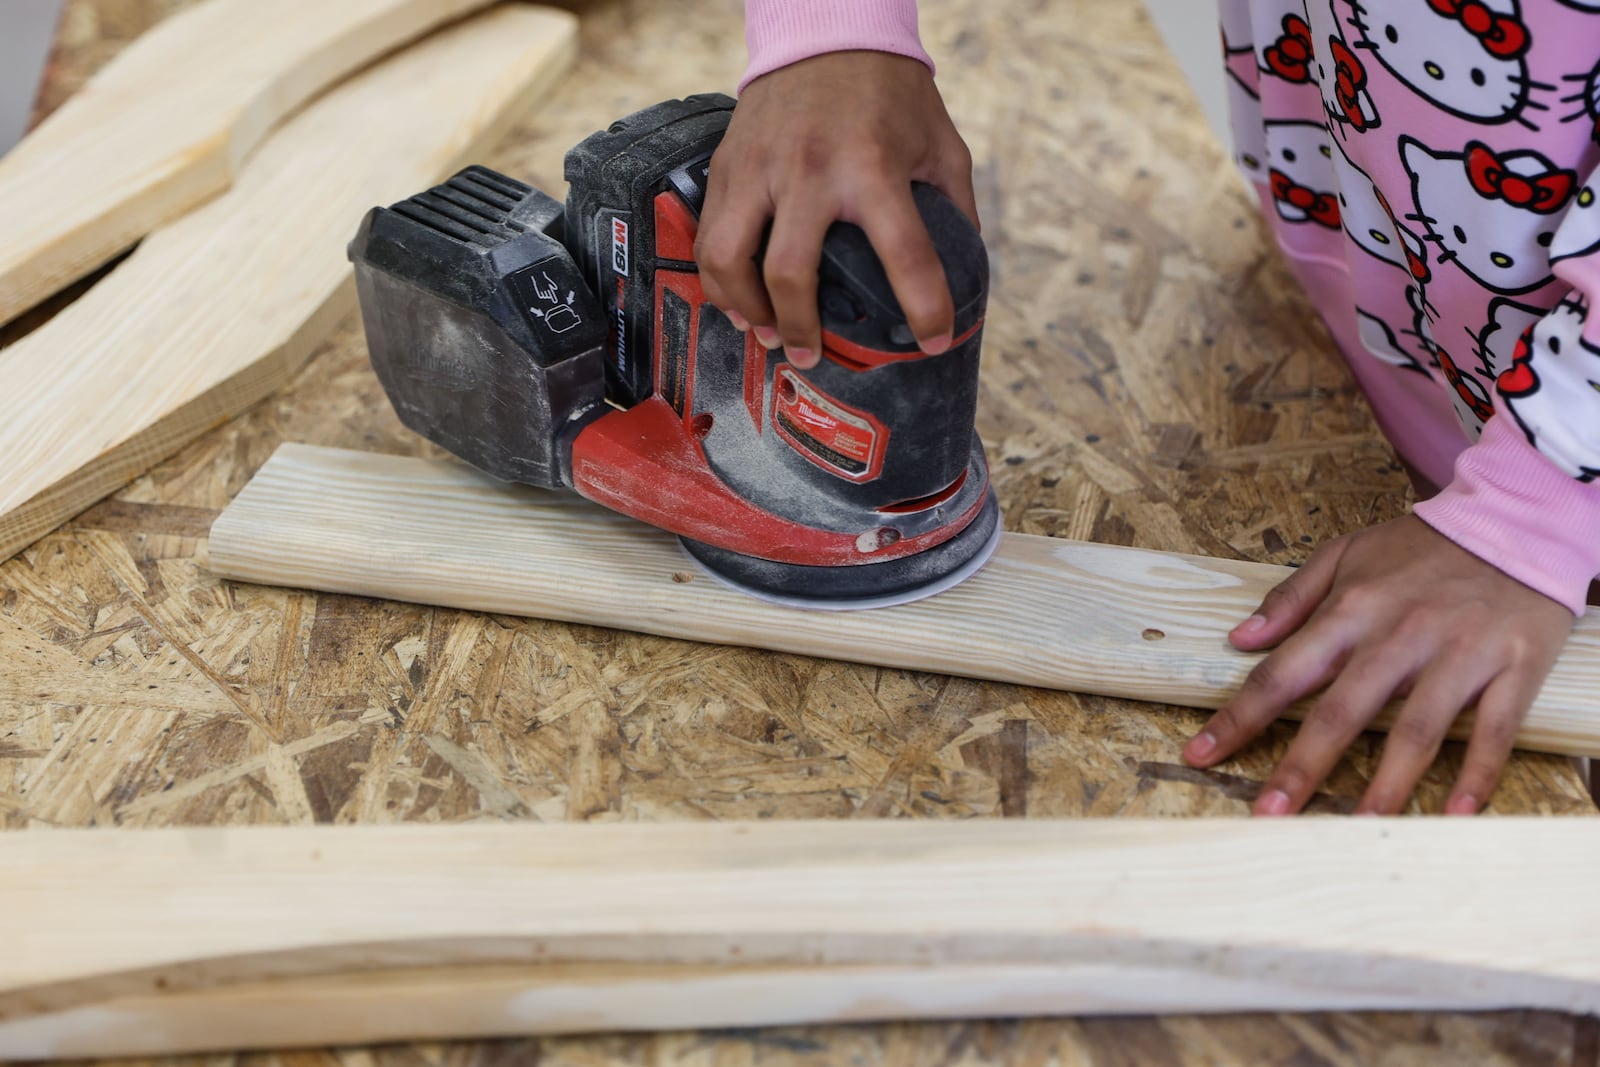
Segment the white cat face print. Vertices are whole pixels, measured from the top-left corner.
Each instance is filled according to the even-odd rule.
[[[1581,335],[1588,308],[1580,302],[1568,300],[1543,318],[1519,340],[1511,366],[1500,375],[1496,385],[1505,405],[1529,439],[1550,460],[1568,474],[1588,483],[1600,474],[1600,349]]]
[[[1334,10],[1335,0],[1313,0],[1306,6],[1311,38],[1316,48],[1313,66],[1324,109],[1342,136],[1374,129],[1383,124],[1368,87],[1367,68],[1361,57],[1345,38]]]
[[[1326,127],[1319,123],[1305,121],[1269,122],[1265,123],[1266,149],[1269,163],[1271,192],[1279,215],[1290,222],[1308,222],[1330,228],[1340,227],[1337,180],[1333,164],[1333,151]]]
[[[1377,316],[1359,308],[1357,312],[1359,337],[1366,351],[1374,357],[1387,364],[1425,374],[1426,370],[1401,344],[1394,330]]]
[[[1391,213],[1385,209],[1382,195],[1368,175],[1350,160],[1342,147],[1334,143],[1332,160],[1336,175],[1341,222],[1346,232],[1357,246],[1369,254],[1402,269],[1406,269],[1406,255]]]
[[[1415,214],[1407,216],[1427,226],[1427,240],[1440,246],[1439,263],[1453,263],[1486,288],[1507,295],[1529,292],[1551,280],[1550,250],[1562,213],[1578,189],[1574,171],[1558,168],[1537,152],[1523,151],[1497,154],[1480,142],[1471,142],[1460,152],[1437,152],[1409,137],[1400,138],[1402,161],[1411,179]]]
[[[1407,285],[1405,296],[1412,313],[1412,329],[1401,332],[1416,337],[1431,366],[1440,366],[1439,353],[1440,347],[1434,339],[1431,322],[1437,311],[1428,302],[1424,288],[1421,284]]]
[[[1562,77],[1563,88],[1570,91],[1561,97],[1559,101],[1570,109],[1561,115],[1562,123],[1577,122],[1587,123],[1592,140],[1600,144],[1600,61],[1588,72],[1566,75]]]
[[[1521,120],[1530,103],[1530,90],[1534,87],[1525,58],[1532,39],[1521,18],[1517,0],[1357,0],[1353,23],[1362,36],[1352,46],[1372,55],[1398,79],[1439,108],[1457,116],[1487,123]]]
[[[1498,296],[1489,304],[1487,324],[1478,332],[1471,335],[1474,343],[1474,352],[1482,369],[1496,378],[1511,366],[1518,342],[1524,333],[1545,315],[1544,311]]]
[[[1233,131],[1234,160],[1251,180],[1266,181],[1268,169],[1266,138],[1259,99],[1237,78],[1230,74],[1225,80],[1230,120]]]
[[[1593,177],[1577,193],[1561,222],[1549,249],[1550,257],[1553,263],[1569,258],[1600,253],[1600,196],[1596,189],[1597,179]]]
[[[1426,284],[1431,276],[1425,242],[1401,223],[1382,192],[1366,173],[1349,158],[1342,146],[1334,141],[1332,160],[1338,185],[1341,224],[1357,247],[1377,258],[1408,272],[1417,283]]]

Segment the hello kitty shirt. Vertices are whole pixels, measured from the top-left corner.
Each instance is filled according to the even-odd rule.
[[[1522,582],[1580,613],[1600,561],[1600,315],[1588,316],[1600,284],[1600,0],[1218,0],[1237,163],[1256,188],[1265,215],[1399,454],[1443,491],[1413,510],[1442,534]],[[934,65],[918,41],[915,0],[746,0],[750,65],[744,83],[807,56],[848,49],[886,50]]]

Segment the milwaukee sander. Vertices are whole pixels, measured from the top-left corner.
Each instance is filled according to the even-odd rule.
[[[820,365],[803,372],[737,329],[703,294],[692,251],[711,159],[735,105],[726,95],[701,95],[649,107],[584,140],[566,156],[567,202],[483,167],[468,167],[440,186],[366,216],[350,248],[373,367],[404,424],[497,479],[579,494],[605,507],[677,534],[688,553],[720,580],[766,599],[815,608],[859,608],[913,600],[948,588],[980,568],[999,540],[999,511],[974,423],[989,266],[978,231],[953,203],[928,185],[913,190],[952,289],[956,311],[954,347],[936,357],[921,353],[863,230],[838,222],[827,232],[818,276],[823,349]]]

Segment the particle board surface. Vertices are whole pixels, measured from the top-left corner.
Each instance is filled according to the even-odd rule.
[[[0,558],[6,557],[212,427],[285,383],[355,302],[345,246],[369,207],[399,199],[436,180],[502,132],[502,120],[548,89],[569,64],[575,26],[566,12],[513,4],[454,27],[355,77],[274,134],[230,192],[154,234],[92,290],[40,328],[0,353],[0,454],[8,457],[0,478]]]
[[[443,1015],[424,1022],[365,1014],[365,986],[525,984],[526,997],[463,1013],[459,997],[447,999],[464,1033],[801,1023],[993,1014],[1050,1015],[1280,1009],[1430,1007],[1600,1009],[1600,962],[1590,949],[1600,930],[1591,891],[1600,869],[1589,826],[1575,820],[1417,820],[1017,821],[1005,823],[787,822],[588,826],[359,827],[30,833],[0,836],[0,887],[12,905],[0,918],[0,1056],[187,1051],[236,1047],[222,1011],[208,1036],[191,1021],[188,1047],[175,1043],[162,1006],[271,1000],[275,982],[303,1003],[308,986],[325,994],[315,1019],[285,1020],[280,1042],[300,1046],[338,1026],[370,1041],[417,1036],[429,1025],[451,1032]],[[672,968],[681,968],[687,988],[662,1000]],[[1487,873],[1478,858],[1491,853],[1506,862]],[[1534,864],[1543,872],[1536,887],[1522,876]]]
[[[726,589],[687,559],[672,536],[571,495],[505,486],[457,462],[434,462],[291,444],[283,446],[211,528],[208,560],[222,578],[578,623],[1008,683],[1199,707],[1220,707],[1261,656],[1241,654],[1229,647],[1226,634],[1289,574],[1288,568],[1011,533],[979,573],[948,592],[907,605],[857,612],[812,612],[781,607]],[[1517,736],[1518,747],[1576,755],[1600,752],[1600,622],[1582,618]],[[1472,725],[1463,717],[1455,731],[1463,739]]]
[[[1179,747],[1204,718],[1183,710],[562,624],[220,583],[196,561],[210,524],[283,440],[407,455],[433,454],[397,423],[368,367],[353,315],[292,383],[0,567],[0,785],[0,828],[193,826],[271,823],[854,818],[1188,817],[1242,814],[1294,731],[1285,725],[1213,773],[1183,768]],[[939,57],[946,95],[978,158],[978,187],[998,280],[988,327],[980,417],[1009,531],[1284,565],[1303,561],[1314,542],[1403,512],[1407,484],[1339,365],[1138,6],[1103,0],[996,7],[985,0],[919,0],[924,38]],[[150,1067],[303,1067],[307,1064],[608,1067],[1067,1064],[1209,1067],[1216,1064],[1431,1063],[1593,1065],[1594,1030],[1562,1012],[1340,1012],[803,1026],[392,1045],[354,1050],[153,1058]],[[558,193],[565,149],[619,115],[669,96],[734,85],[741,65],[739,0],[584,0],[577,71],[481,160]],[[52,107],[117,47],[184,0],[70,0],[43,100]],[[1518,752],[1490,806],[1498,814],[1594,814],[1567,758]],[[1318,813],[1349,811],[1376,767],[1378,743],[1363,741],[1341,762],[1313,805]],[[1452,743],[1422,781],[1417,809],[1438,810],[1462,755]],[[31,686],[36,661],[47,663],[47,686]]]
[[[310,0],[206,0],[163,22],[108,64],[80,94],[54,114],[0,162],[0,324],[102,264],[162,224],[229,187],[245,159],[273,125],[329,85],[395,47],[484,4],[488,0],[341,0],[336,5]]]

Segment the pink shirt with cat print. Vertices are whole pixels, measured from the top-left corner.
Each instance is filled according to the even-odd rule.
[[[1600,286],[1600,0],[1219,0],[1236,161],[1256,188],[1267,218],[1400,455],[1444,490],[1414,508],[1419,517],[1474,554],[1580,614],[1600,561],[1600,320],[1587,315]],[[869,48],[931,61],[917,40],[915,0],[746,0],[750,66],[743,84],[789,63],[829,51]]]

